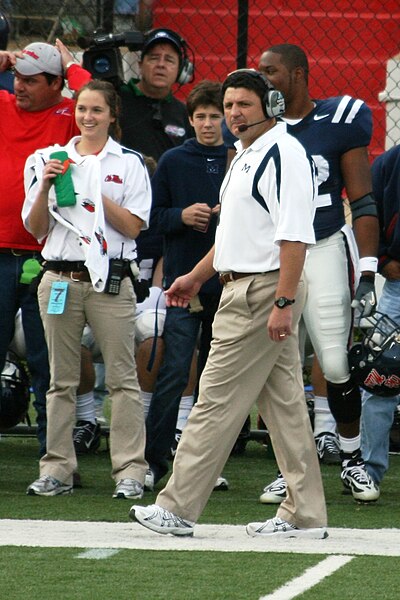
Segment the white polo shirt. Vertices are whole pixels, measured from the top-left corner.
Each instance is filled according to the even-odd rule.
[[[240,141],[236,143],[238,154],[232,162],[221,187],[220,196],[221,208],[219,222],[216,233],[214,267],[218,272],[234,271],[239,272],[268,272],[279,268],[280,240],[299,241],[308,244],[315,244],[313,224],[316,191],[315,170],[314,164],[301,144],[287,132],[285,123],[279,123],[261,136],[248,148],[243,150]]]
[[[151,184],[142,156],[138,153],[123,147],[110,137],[103,149],[97,156],[100,166],[100,175],[101,181],[94,180],[90,181],[91,177],[98,178],[98,169],[85,168],[85,159],[77,151],[75,146],[81,137],[77,136],[71,139],[65,147],[52,147],[37,151],[36,155],[41,153],[45,162],[53,150],[65,149],[70,157],[76,164],[84,167],[74,173],[74,182],[75,190],[79,190],[79,176],[83,185],[94,193],[100,183],[101,193],[143,220],[143,230],[148,228],[151,205]],[[42,253],[43,257],[47,260],[68,260],[72,261],[85,260],[85,255],[82,244],[76,234],[60,224],[51,215],[48,235]],[[136,244],[135,240],[128,238],[114,228],[106,220],[106,235],[108,247],[108,258],[119,258],[123,248],[123,258],[133,260],[136,256]],[[32,154],[27,161],[25,169],[25,187],[27,195],[22,212],[22,217],[25,225],[29,231],[29,213],[36,197],[42,173],[37,171],[38,162]],[[90,199],[78,197],[78,201],[89,203]]]

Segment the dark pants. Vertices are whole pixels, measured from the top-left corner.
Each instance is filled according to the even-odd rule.
[[[163,335],[165,347],[163,362],[159,372],[146,423],[146,458],[155,475],[155,483],[168,472],[168,457],[174,438],[177,418],[181,396],[187,385],[194,351],[197,346],[199,331],[201,331],[199,346],[197,378],[199,378],[206,362],[211,342],[213,319],[219,303],[219,295],[200,294],[200,300],[203,307],[203,311],[191,313],[188,309],[172,307],[167,309]]]
[[[20,278],[25,260],[38,257],[33,254],[18,256],[0,253],[0,370],[3,370],[8,349],[14,334],[15,316],[20,307],[26,346],[26,360],[31,378],[31,382],[35,397],[33,404],[37,414],[37,434],[40,446],[40,455],[44,455],[46,448],[46,395],[49,385],[49,374],[48,357],[42,322],[39,311],[37,299],[30,291],[29,285],[20,283]]]

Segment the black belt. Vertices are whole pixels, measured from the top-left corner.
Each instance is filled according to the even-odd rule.
[[[0,252],[1,254],[5,254],[17,256],[32,255],[38,254],[39,251],[35,250],[31,250],[12,248],[0,248]]]
[[[83,261],[50,261],[46,260],[43,264],[44,270],[50,270],[58,272],[63,272],[67,273],[72,272],[89,272]]]
[[[83,261],[46,261],[43,265],[44,270],[62,274],[69,276],[72,281],[91,282],[89,272]],[[130,275],[129,261],[127,261],[122,275],[122,279]]]
[[[44,271],[51,271],[57,273],[61,273],[66,276],[69,276],[72,281],[91,282],[88,270],[83,261],[45,261],[44,266]]]

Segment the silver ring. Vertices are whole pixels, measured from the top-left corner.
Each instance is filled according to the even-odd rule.
[[[284,332],[283,334],[279,334],[279,337],[283,338],[281,337],[286,337],[286,335]]]

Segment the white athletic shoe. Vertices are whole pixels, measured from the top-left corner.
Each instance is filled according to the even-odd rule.
[[[113,498],[137,499],[141,499],[143,496],[144,489],[143,485],[134,479],[129,478],[125,478],[118,481],[116,485],[115,490],[113,494]]]
[[[220,475],[217,479],[213,489],[213,491],[227,491],[229,488],[228,480],[225,478],[221,476]]]
[[[69,484],[64,483],[48,475],[43,475],[38,479],[33,482],[27,489],[27,495],[52,496],[73,494],[73,486]]]
[[[318,539],[323,539],[329,536],[326,527],[312,528],[307,528],[301,529],[276,516],[264,522],[259,522],[249,523],[246,528],[246,533],[252,537],[263,536],[268,536],[278,538],[295,538]]]
[[[345,467],[342,467],[341,478],[346,490],[350,490],[355,500],[361,503],[367,503],[377,501],[380,495],[380,490],[378,485],[373,480],[366,469],[365,464],[362,459],[355,461],[350,460]]]
[[[260,496],[259,501],[264,504],[279,504],[286,498],[287,488],[287,484],[281,473],[278,473],[278,477],[271,483],[264,488],[263,492]]]
[[[193,536],[194,523],[183,519],[156,504],[146,506],[132,505],[129,515],[132,520],[135,520],[145,527],[161,534],[171,534],[177,536]]]

